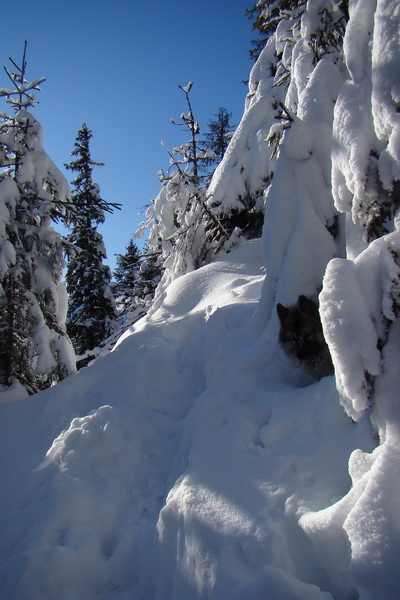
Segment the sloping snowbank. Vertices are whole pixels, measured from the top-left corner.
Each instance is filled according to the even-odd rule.
[[[302,373],[291,366],[274,339],[267,339],[258,332],[253,317],[263,280],[260,241],[249,242],[217,262],[175,280],[152,313],[134,326],[113,352],[55,387],[38,395],[1,407],[0,432],[2,493],[0,497],[1,533],[1,600],[175,599],[181,600],[209,598],[214,600],[282,598],[293,599],[354,598],[357,591],[348,571],[349,557],[341,522],[343,511],[333,509],[354,498],[347,463],[352,456],[352,477],[375,460],[367,453],[375,446],[368,417],[354,424],[340,406],[332,377],[309,386]],[[325,533],[332,562],[318,548],[318,524],[328,510],[330,527]],[[364,542],[361,530],[357,547],[362,552]],[[333,561],[340,554],[340,565]]]

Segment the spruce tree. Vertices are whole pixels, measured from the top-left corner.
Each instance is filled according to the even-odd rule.
[[[280,22],[294,12],[299,14],[303,14],[307,0],[260,0],[252,7],[246,10],[246,15],[253,20],[253,30],[259,33],[259,38],[251,42],[253,47],[249,52],[251,58],[255,61],[258,59],[268,40],[275,32]]]
[[[8,387],[19,381],[29,393],[34,393],[55,383],[75,370],[74,354],[65,330],[65,317],[66,293],[61,281],[62,271],[64,266],[62,237],[52,228],[52,220],[68,218],[70,192],[67,181],[45,152],[42,145],[42,127],[28,110],[37,102],[33,93],[45,79],[39,79],[29,83],[26,79],[26,41],[21,66],[10,59],[15,70],[4,69],[12,84],[12,89],[1,89],[0,94],[13,108],[15,117],[2,112],[0,130],[0,165],[3,169],[0,175],[0,341],[0,385]]]
[[[210,151],[214,154],[213,158],[208,160],[208,164],[215,167],[221,162],[231,139],[232,133],[235,128],[231,123],[232,113],[229,113],[226,108],[220,107],[217,114],[214,115],[215,119],[210,119],[207,124],[208,128],[208,131],[205,135],[205,144]]]
[[[132,310],[135,306],[135,290],[140,268],[140,252],[135,242],[131,239],[124,254],[118,254],[116,258],[117,263],[117,267],[113,273],[113,277],[115,281],[112,286],[112,290],[117,302],[120,312],[125,313]]]
[[[160,251],[152,252],[147,244],[145,244],[141,262],[136,282],[135,283],[135,299],[138,307],[149,308],[154,298],[156,290],[162,275],[162,268],[159,260],[160,256]]]
[[[110,287],[111,273],[109,267],[103,264],[106,254],[102,236],[97,230],[97,225],[105,221],[105,212],[111,212],[120,205],[106,201],[101,197],[99,186],[93,182],[92,175],[93,167],[104,165],[92,160],[89,145],[92,133],[84,123],[78,133],[72,154],[77,158],[64,166],[77,174],[73,182],[72,199],[76,213],[71,220],[72,230],[68,238],[73,247],[67,269],[66,280],[69,297],[67,328],[77,354],[82,355],[86,352],[94,349],[115,330],[117,316],[114,298]]]

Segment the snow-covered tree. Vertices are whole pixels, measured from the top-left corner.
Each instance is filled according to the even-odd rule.
[[[12,85],[11,89],[1,88],[0,95],[14,108],[14,117],[2,112],[0,130],[0,163],[2,170],[0,177],[0,300],[1,308],[0,325],[1,331],[0,354],[0,384],[7,387],[19,381],[30,394],[55,383],[75,370],[73,351],[65,330],[66,294],[61,278],[64,265],[62,237],[52,228],[52,220],[68,217],[70,193],[67,181],[45,152],[42,145],[43,136],[40,124],[27,109],[34,106],[36,99],[33,93],[44,79],[39,79],[29,83],[26,79],[26,42],[20,67],[12,60],[13,70],[5,69]]]
[[[322,288],[320,311],[336,368],[336,379],[346,411],[356,420],[372,402],[383,373],[385,348],[399,313],[399,253],[396,227],[400,205],[400,194],[398,152],[398,102],[394,93],[399,61],[397,31],[399,15],[394,3],[381,1],[367,9],[365,4],[350,5],[346,2],[326,0],[322,2],[299,3],[291,12],[272,13],[279,3],[258,3],[266,20],[273,16],[275,33],[268,41],[251,73],[250,84],[257,78],[256,95],[268,85],[263,66],[272,47],[278,57],[276,74],[281,82],[278,108],[281,112],[281,122],[271,128],[265,137],[274,143],[277,160],[273,178],[266,192],[266,220],[264,232],[264,250],[268,275],[263,296],[263,306],[269,332],[276,328],[275,304],[277,300],[287,304],[294,303],[299,294],[315,297]],[[351,355],[346,350],[356,338],[358,351]],[[249,104],[248,115],[255,105]]]
[[[2,589],[6,597],[51,600],[58,591],[61,600],[73,597],[207,599],[399,600],[400,418],[398,395],[400,384],[400,291],[399,185],[400,177],[399,4],[397,0],[352,0],[347,17],[341,1],[308,0],[301,13],[284,14],[249,78],[254,95],[247,103],[245,114],[219,170],[218,190],[236,198],[240,187],[235,157],[250,189],[259,189],[260,173],[273,172],[265,189],[266,215],[262,244],[254,240],[220,261],[182,277],[157,296],[155,311],[124,336],[117,348],[83,378],[74,378],[33,402],[8,405],[0,418],[2,456],[19,457],[19,467],[10,459],[1,463],[4,562],[0,571]],[[282,353],[277,308],[280,302],[291,305],[292,326],[308,315],[304,341],[320,330],[318,307],[336,373],[316,382]],[[279,87],[267,66],[268,51],[281,49],[282,75]],[[34,417],[40,424],[19,443],[7,428],[28,432]],[[48,427],[49,401],[59,400]],[[342,47],[339,31],[349,16]]]
[[[274,36],[282,51],[282,66],[288,73],[283,88],[286,92],[279,104],[282,110],[281,123],[273,130],[277,135],[277,162],[272,183],[265,193],[266,203],[264,242],[267,267],[270,278],[265,300],[268,311],[272,311],[276,298],[282,298],[284,304],[294,302],[299,294],[315,296],[321,288],[326,266],[330,259],[342,253],[341,238],[338,234],[338,220],[333,201],[331,182],[331,157],[332,129],[335,103],[346,74],[343,58],[339,32],[343,30],[344,15],[337,4],[329,0],[321,4],[311,3],[306,10],[302,7],[281,20]],[[315,40],[321,38],[323,30],[326,42],[320,50],[316,49]],[[287,278],[290,272],[291,286],[287,286]],[[336,41],[329,45],[328,39]]]
[[[374,405],[373,419],[377,421],[381,438],[385,440],[388,424],[380,420],[379,413],[383,404],[388,402],[393,391],[387,388],[394,357],[392,345],[397,343],[400,311],[400,235],[399,228],[400,206],[400,122],[399,113],[400,97],[398,86],[400,51],[398,36],[400,17],[397,2],[388,0],[379,2],[366,13],[361,5],[350,6],[350,20],[346,32],[344,48],[348,77],[341,89],[335,108],[334,131],[334,142],[332,150],[332,182],[335,204],[339,212],[343,238],[345,242],[345,258],[334,260],[329,266],[321,296],[323,317],[336,368],[338,385],[346,410],[357,420],[368,406]]]
[[[308,0],[259,0],[253,7],[246,9],[246,13],[249,18],[253,20],[253,30],[258,32],[260,37],[252,42],[253,47],[250,51],[250,55],[253,60],[257,60],[260,54],[264,48],[267,42],[275,32],[281,20],[286,16],[293,15],[293,11],[299,8],[303,9]]]
[[[146,227],[151,227],[148,241],[150,253],[159,253],[160,242],[163,265],[170,279],[199,267],[206,261],[208,255],[221,246],[227,237],[227,232],[215,216],[210,211],[207,204],[207,176],[201,174],[201,163],[205,164],[215,154],[200,146],[198,136],[200,129],[193,112],[189,94],[192,87],[192,81],[185,87],[179,86],[185,95],[188,112],[181,114],[181,121],[175,124],[184,128],[189,134],[189,141],[176,147],[170,153],[170,166],[167,172],[159,171],[162,189],[146,213],[146,221],[140,225],[140,233]]]
[[[69,259],[66,276],[67,289],[69,294],[69,300],[67,326],[68,332],[73,342],[76,353],[82,355],[86,352],[95,348],[115,330],[117,316],[115,302],[110,286],[111,278],[111,270],[102,262],[107,256],[102,236],[97,230],[97,225],[105,221],[105,212],[112,212],[118,205],[106,201],[101,197],[99,186],[93,182],[92,175],[93,167],[103,165],[92,160],[89,145],[92,133],[84,123],[79,131],[71,154],[77,158],[64,166],[77,174],[73,181],[72,200],[74,204],[75,213],[71,220],[72,228],[68,240],[74,248]]]
[[[232,113],[229,113],[226,108],[220,107],[217,114],[214,115],[215,119],[210,119],[207,124],[208,130],[205,135],[205,146],[214,153],[214,157],[207,161],[208,165],[214,167],[220,163],[225,153],[233,134],[234,127],[231,122]]]
[[[279,142],[291,118],[284,104],[287,89],[290,82],[290,66],[291,56],[289,51],[283,52],[285,38],[288,48],[293,45],[293,35],[289,29],[298,27],[298,16],[291,13],[291,19],[287,24],[287,31],[283,30],[281,36],[271,36],[249,76],[249,90],[246,100],[244,115],[233,135],[222,162],[217,167],[208,189],[207,202],[209,209],[218,220],[231,223],[240,228],[240,232],[249,237],[256,237],[261,235],[265,203],[264,192],[271,183],[279,150]]]
[[[333,201],[330,177],[331,166],[330,147],[332,136],[333,108],[346,72],[343,62],[341,44],[346,18],[338,3],[328,0],[321,3],[297,3],[288,10],[284,2],[266,2],[263,6],[263,18],[274,20],[273,34],[269,38],[250,74],[249,91],[243,118],[232,139],[224,159],[216,170],[208,192],[210,210],[222,220],[224,214],[239,213],[247,206],[247,213],[265,210],[264,242],[269,282],[265,289],[266,319],[272,315],[276,295],[281,296],[282,303],[295,302],[299,294],[315,295],[321,287],[324,271],[329,260],[341,251],[337,234],[337,213]],[[287,268],[292,272],[292,285],[281,284],[283,271]],[[304,240],[304,247],[300,253],[294,236]],[[316,220],[313,227],[308,219]]]
[[[296,2],[289,0],[265,0],[254,7],[258,15],[260,27],[265,25],[266,45],[262,42],[262,50],[250,75],[249,88],[244,115],[232,138],[224,159],[217,168],[208,190],[208,205],[213,214],[223,223],[227,220],[239,227],[243,234],[248,237],[260,236],[267,192],[274,174],[276,161],[280,153],[280,145],[284,135],[295,119],[300,102],[298,74],[300,65],[306,78],[324,55],[335,56],[340,61],[341,44],[346,20],[346,11],[341,9],[343,2],[324,1],[317,6],[312,3],[306,11],[306,1]],[[300,86],[304,88],[305,81]]]
[[[321,513],[309,514],[299,521],[326,566],[334,597],[397,598],[399,590],[394,557],[399,541],[399,530],[388,525],[398,520],[394,499],[399,493],[398,433],[400,427],[398,401],[400,346],[400,159],[399,80],[400,48],[399,44],[400,12],[396,0],[367,2],[309,1],[296,11],[279,16],[279,23],[252,71],[249,88],[254,92],[226,157],[217,170],[216,191],[227,193],[229,173],[233,183],[237,168],[229,155],[243,162],[243,140],[258,138],[272,141],[276,159],[273,176],[265,193],[266,209],[263,246],[266,263],[266,276],[256,321],[263,334],[263,352],[275,351],[279,330],[276,302],[295,305],[299,294],[318,298],[325,337],[332,355],[339,398],[348,416],[365,427],[371,422],[376,432],[376,451],[356,450],[348,462],[352,485],[347,496]],[[284,118],[274,125],[267,119],[267,100],[278,91],[277,106]],[[346,549],[338,571],[334,567],[333,545]],[[267,75],[273,56],[282,85],[277,89],[276,79]],[[256,179],[249,169],[246,175],[253,186]],[[255,143],[251,152],[256,158],[261,155]]]
[[[142,307],[149,308],[154,298],[157,287],[161,279],[162,273],[162,268],[159,260],[160,256],[160,252],[151,252],[147,244],[145,244],[135,287],[135,293],[137,305]]]
[[[124,313],[132,308],[135,303],[135,290],[140,268],[140,251],[135,243],[131,238],[124,254],[118,254],[116,258],[117,266],[113,274],[113,278],[115,281],[112,285],[112,291],[119,306],[119,310]]]

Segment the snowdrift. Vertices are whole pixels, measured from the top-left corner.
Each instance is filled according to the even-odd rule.
[[[0,438],[3,460],[1,466],[1,599],[8,600],[170,599],[300,599],[357,598],[363,585],[368,590],[362,598],[394,598],[396,583],[383,566],[374,573],[377,594],[372,593],[367,557],[372,561],[391,540],[390,523],[383,524],[385,509],[375,488],[390,479],[394,447],[377,448],[368,413],[356,423],[342,410],[332,377],[311,384],[301,370],[294,367],[273,339],[260,332],[255,312],[264,277],[259,239],[248,243],[214,263],[177,279],[167,290],[152,313],[127,332],[114,351],[52,389],[1,407]],[[363,532],[373,533],[374,544],[370,548]]]

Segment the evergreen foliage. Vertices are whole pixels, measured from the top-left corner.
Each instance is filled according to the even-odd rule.
[[[253,70],[255,104],[260,99],[258,85],[263,69],[268,68],[274,80],[277,124],[269,129],[268,139],[279,164],[267,192],[265,240],[264,247],[269,283],[264,298],[273,316],[274,302],[286,293],[279,281],[280,273],[291,273],[292,294],[305,293],[304,264],[309,278],[307,293],[312,294],[323,285],[319,300],[327,339],[337,370],[336,377],[343,404],[354,419],[376,400],[376,393],[385,375],[386,346],[393,335],[400,310],[398,213],[400,198],[396,124],[398,120],[398,105],[390,92],[398,63],[398,40],[393,41],[388,23],[396,20],[388,5],[378,7],[375,14],[367,15],[363,6],[355,4],[351,6],[351,27],[346,29],[349,18],[348,2],[327,0],[321,3],[298,3],[288,12],[284,2],[262,2],[255,6],[267,27],[275,27],[275,33],[262,51]],[[308,178],[319,193],[305,186],[299,196],[295,195],[300,179],[308,169]],[[306,219],[303,224],[298,215],[310,214],[310,206],[316,215],[312,228]],[[351,365],[346,352],[349,343],[358,349]],[[378,49],[381,45],[380,34],[388,46],[383,59]],[[363,309],[356,313],[352,308],[356,297]],[[284,235],[281,225],[284,221],[292,224]],[[318,242],[313,243],[310,234],[316,235],[319,227]],[[318,253],[311,253],[312,247],[318,247]],[[379,298],[372,299],[377,289]],[[365,50],[357,55],[362,44]],[[302,247],[294,240],[303,240]],[[323,105],[324,111],[315,110]],[[347,331],[352,331],[351,341]],[[281,253],[276,252],[280,243]]]
[[[51,227],[52,220],[69,219],[70,205],[69,187],[64,177],[44,151],[42,144],[42,130],[40,124],[26,109],[32,107],[37,102],[33,92],[38,90],[43,78],[30,82],[26,81],[26,41],[20,67],[10,58],[15,71],[4,69],[12,85],[11,89],[1,89],[0,94],[13,108],[15,117],[2,112],[0,130],[0,165],[2,169],[0,176],[0,302],[1,306],[0,327],[0,384],[7,387],[18,381],[30,394],[55,383],[75,370],[73,353],[65,328],[65,290],[61,282],[62,270],[64,266],[62,237]]]
[[[261,0],[252,7],[246,10],[247,16],[253,20],[253,30],[258,31],[260,37],[252,42],[253,47],[250,51],[250,55],[253,60],[257,60],[268,40],[276,31],[282,20],[293,20],[294,15],[301,18],[306,9],[307,0]],[[311,44],[318,58],[333,48],[339,49],[343,39],[346,24],[349,18],[348,5],[348,0],[343,0],[336,2],[328,2],[321,5],[318,18],[319,26],[314,32],[309,43]],[[335,13],[340,15],[338,20],[331,18]],[[333,22],[335,26],[331,27]]]
[[[75,141],[75,146],[71,154],[77,158],[64,166],[78,175],[73,181],[72,198],[76,212],[71,219],[72,229],[68,239],[72,247],[66,275],[67,290],[69,294],[69,301],[67,325],[68,332],[73,342],[76,353],[82,355],[86,352],[95,348],[115,330],[117,316],[114,298],[110,288],[111,274],[109,267],[103,264],[106,254],[102,236],[97,230],[97,226],[105,220],[105,212],[111,212],[120,205],[107,202],[101,197],[99,186],[93,182],[92,175],[93,167],[103,165],[91,159],[89,144],[93,134],[84,123]]]
[[[213,213],[229,233],[237,228],[247,239],[261,235],[267,199],[285,136],[297,121],[297,115],[301,92],[296,77],[293,78],[294,68],[299,68],[299,63],[295,66],[301,47],[304,46],[303,58],[307,63],[303,69],[310,77],[314,67],[325,57],[329,57],[341,70],[343,66],[342,49],[344,29],[348,15],[345,2],[325,1],[308,9],[305,2],[294,2],[283,0],[266,0],[258,3],[248,11],[258,15],[259,21],[257,27],[264,27],[267,35],[260,45],[261,52],[250,74],[249,91],[246,101],[244,118],[234,134],[230,150],[212,179],[208,191],[208,204]],[[325,225],[333,230],[335,223],[330,221]],[[254,128],[249,131],[247,125],[250,121]]]
[[[300,17],[303,12],[308,0],[259,0],[252,8],[246,9],[246,13],[249,18],[253,20],[252,30],[258,31],[260,36],[258,39],[252,41],[253,48],[249,52],[252,59],[256,61],[264,48],[268,40],[275,32],[281,20],[290,16],[295,10],[300,9],[301,12]]]
[[[160,252],[151,252],[147,243],[145,244],[138,275],[135,285],[135,297],[138,306],[142,306],[147,308],[154,298],[157,287],[162,275],[162,269],[159,260]]]
[[[125,313],[133,308],[135,301],[136,286],[140,269],[140,252],[135,242],[131,239],[124,254],[118,254],[116,258],[117,263],[117,267],[113,273],[113,277],[115,281],[112,285],[112,290],[117,302],[120,312]]]
[[[181,121],[177,123],[171,118],[172,123],[185,129],[189,135],[189,141],[168,152],[170,157],[170,166],[167,172],[160,170],[159,175],[163,187],[146,214],[147,220],[141,224],[140,232],[145,227],[151,227],[148,244],[150,253],[160,253],[160,243],[163,267],[167,269],[172,278],[201,266],[212,252],[221,247],[228,236],[225,229],[209,209],[207,202],[207,186],[208,176],[201,174],[202,166],[206,165],[210,158],[214,158],[214,154],[201,146],[198,138],[200,127],[194,116],[189,95],[193,84],[189,82],[188,86],[179,86],[185,95],[188,112],[181,114]]]
[[[232,113],[228,112],[226,108],[220,107],[217,114],[214,115],[215,119],[210,119],[207,124],[208,130],[205,135],[205,145],[210,151],[214,153],[214,158],[209,159],[208,164],[215,167],[221,162],[231,139],[235,126],[231,124]]]
[[[261,255],[259,243],[247,244],[231,257],[160,289],[151,316],[124,337],[124,344],[85,376],[31,402],[5,407],[3,425],[3,549],[2,587],[7,597],[69,600],[73,598],[173,598],[179,600],[264,598],[398,600],[399,487],[400,238],[399,1],[370,3],[353,1],[344,45],[341,32],[346,15],[339,0],[310,0],[282,16],[253,69],[244,117],[213,180],[217,181],[221,215],[230,215],[232,198],[251,199],[260,190],[267,203]],[[172,277],[184,271],[206,243],[208,230],[201,228],[197,218],[211,219],[208,187],[204,207],[196,195],[205,185],[194,177],[194,163],[182,160],[172,170],[147,217],[154,220],[152,247],[145,250],[157,270],[160,255]],[[14,180],[6,175],[0,185],[2,241],[1,269],[16,265],[14,215],[20,192]],[[323,374],[332,374],[322,331],[331,355],[335,374],[316,383],[307,371],[329,364]],[[149,265],[145,260],[131,286],[136,290]],[[29,222],[24,239],[29,250],[33,223]],[[7,432],[10,425],[20,433],[20,441]],[[48,410],[51,397],[59,401],[57,410]],[[284,357],[282,344],[297,364]],[[31,428],[32,416],[41,425]],[[185,157],[183,150],[170,157]]]

